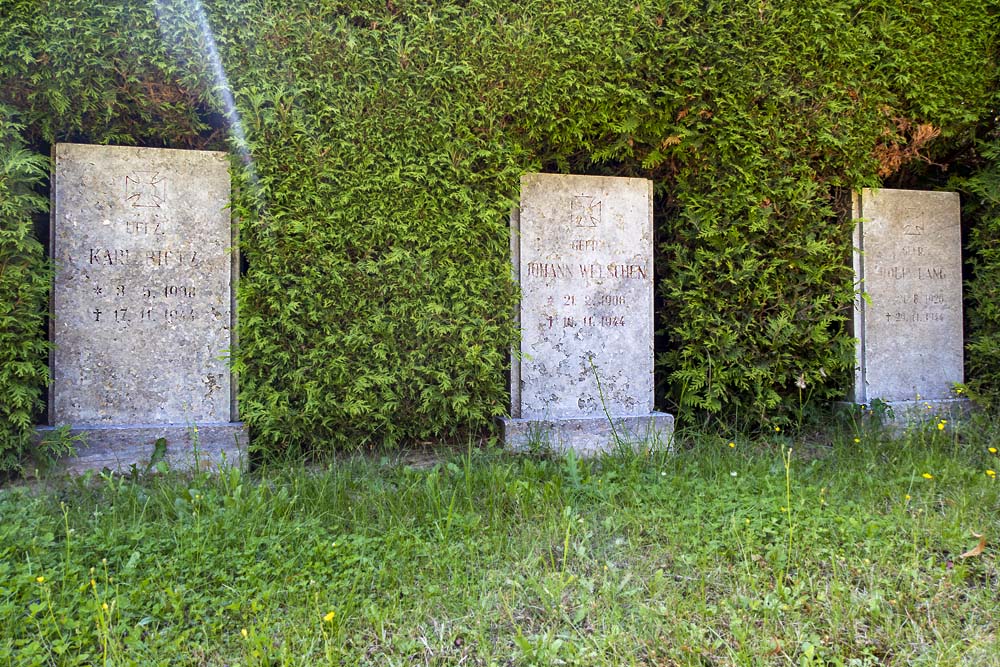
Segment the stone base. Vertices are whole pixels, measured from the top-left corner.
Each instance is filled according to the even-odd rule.
[[[249,438],[243,422],[234,423],[219,422],[193,425],[148,425],[81,426],[70,428],[70,436],[83,436],[76,444],[76,456],[62,460],[60,467],[62,471],[74,474],[107,468],[118,473],[129,473],[133,465],[141,472],[146,470],[154,453],[156,440],[163,437],[167,444],[164,460],[172,470],[218,470],[223,464],[240,467],[244,464]],[[43,438],[57,429],[52,427],[38,427],[36,437]]]
[[[572,450],[581,455],[585,456],[618,451],[623,447],[637,451],[647,448],[657,450],[672,449],[674,417],[668,413],[654,412],[646,415],[613,417],[614,428],[607,417],[573,418],[547,420],[503,418],[504,441],[507,447],[515,451],[548,450],[560,453]]]
[[[886,406],[892,410],[894,418],[890,420],[887,415],[884,420],[885,425],[901,430],[911,426],[943,419],[951,421],[961,418],[969,413],[973,407],[970,400],[963,398],[937,399],[898,401],[885,402]],[[834,404],[844,409],[857,410],[862,404],[844,401]],[[875,416],[870,410],[870,404],[865,404],[866,408],[862,416],[866,420]]]

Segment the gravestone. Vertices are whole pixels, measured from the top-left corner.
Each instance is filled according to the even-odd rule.
[[[511,391],[511,418],[504,420],[505,441],[510,448],[523,449],[540,446],[591,454],[621,446],[668,446],[673,430],[673,416],[653,411],[653,257],[652,182],[640,179],[527,173],[521,180],[521,199],[512,216],[511,250],[515,274],[521,289],[519,320],[521,331],[520,350],[512,354]]]
[[[66,464],[70,470],[107,467],[124,471],[134,464],[141,469],[151,460],[158,438],[166,441],[166,460],[175,467],[214,466],[224,458],[237,465],[248,441],[246,431],[236,420],[235,386],[225,357],[234,344],[234,289],[238,274],[238,255],[228,209],[230,186],[227,154],[219,152],[66,144],[55,145],[50,240],[56,271],[51,299],[49,425],[70,425],[72,434],[85,437],[77,457]]]
[[[908,422],[961,409],[966,402],[956,399],[953,386],[964,381],[963,354],[962,268],[959,194],[950,192],[865,189],[854,198],[855,235],[854,270],[863,295],[858,298],[854,314],[854,334],[858,340],[853,402],[867,405],[877,398],[892,407],[899,421]]]

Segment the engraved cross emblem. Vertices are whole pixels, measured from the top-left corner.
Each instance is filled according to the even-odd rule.
[[[126,200],[131,203],[131,207],[159,208],[165,201],[165,190],[166,178],[155,171],[141,171],[137,170],[126,176]]]
[[[572,200],[571,209],[571,223],[577,227],[586,227],[590,228],[597,227],[601,221],[602,215],[602,204],[601,200],[594,196],[588,195],[575,195]]]

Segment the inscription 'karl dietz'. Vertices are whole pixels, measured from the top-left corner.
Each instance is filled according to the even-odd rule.
[[[199,264],[198,251],[168,250],[141,250],[98,248],[91,247],[89,251],[89,264],[99,266],[136,265],[140,264],[148,266],[195,266]]]

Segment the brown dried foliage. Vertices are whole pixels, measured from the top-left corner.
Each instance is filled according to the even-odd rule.
[[[941,130],[929,123],[916,123],[906,118],[891,117],[894,128],[887,127],[883,130],[881,139],[874,148],[874,156],[879,165],[878,175],[883,178],[894,174],[905,164],[917,158],[931,164],[935,164],[922,151],[932,141],[940,135]],[[888,116],[888,110],[884,110]]]

